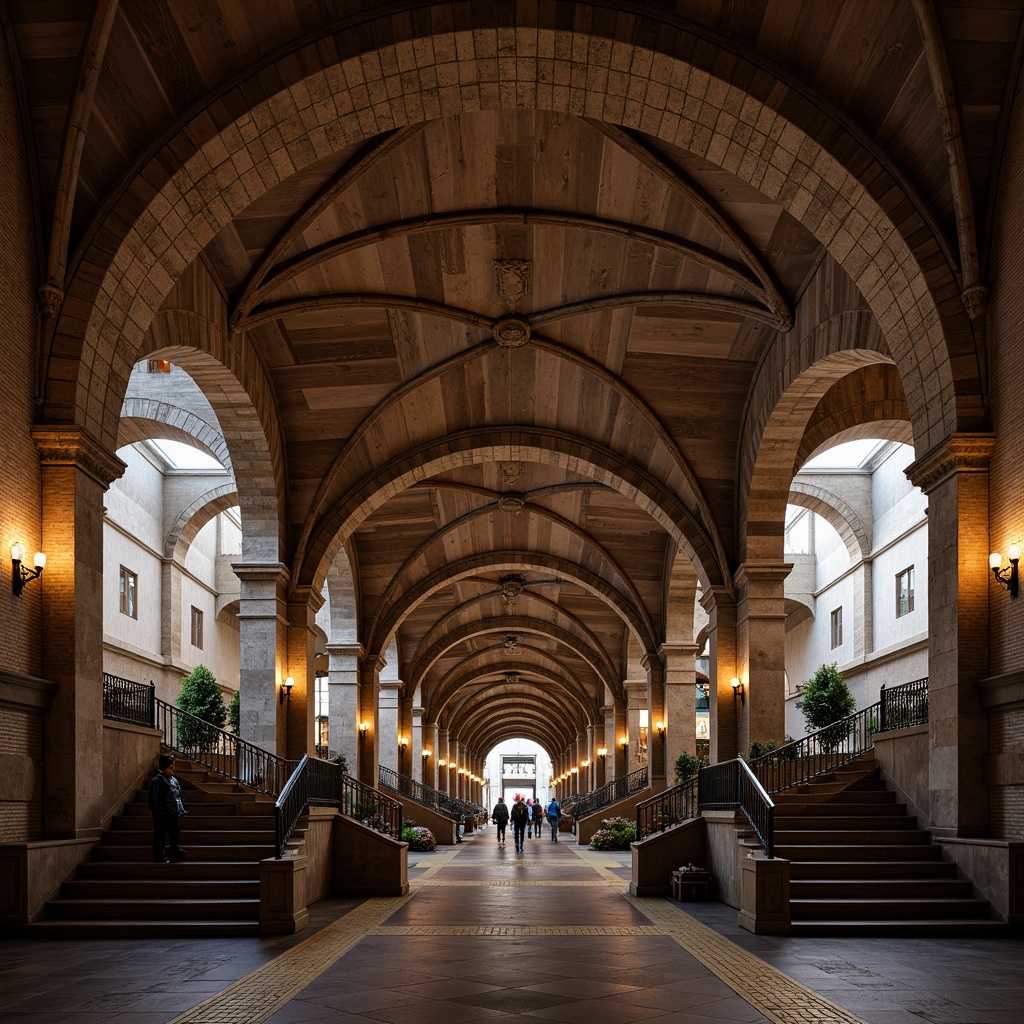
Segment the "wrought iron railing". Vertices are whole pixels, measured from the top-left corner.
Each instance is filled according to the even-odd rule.
[[[298,821],[309,805],[337,806],[341,812],[360,821],[376,831],[400,838],[403,820],[403,809],[401,803],[345,774],[339,765],[305,755],[287,782],[275,804],[277,857],[282,858],[286,844]]]
[[[661,792],[648,800],[638,803],[636,809],[636,839],[639,840],[662,831],[697,815],[698,811],[697,792],[697,776],[695,775],[681,784]]]
[[[103,717],[108,720],[152,728],[155,727],[155,687],[153,683],[144,684],[105,673],[102,677],[103,703]]]
[[[390,768],[380,765],[379,770],[379,780],[381,785],[406,798],[453,819],[461,821],[467,816],[476,816],[482,809],[477,805],[462,801],[448,794],[402,775]]]
[[[874,734],[893,729],[928,724],[928,707],[927,678],[894,687],[882,689],[880,701],[801,739],[776,748],[749,762],[750,767],[768,793],[776,793],[801,784],[844,765],[872,748]]]
[[[928,682],[926,678],[889,688],[882,688],[880,701],[802,739],[776,748],[748,763],[740,759],[702,768],[697,777],[697,794],[694,804],[688,802],[689,780],[637,806],[637,841],[707,810],[736,808],[743,813],[768,856],[774,856],[774,804],[770,795],[801,784],[845,765],[873,747],[873,736],[885,731],[928,724]]]
[[[617,777],[610,782],[594,790],[580,795],[575,804],[573,814],[578,819],[591,815],[635,793],[643,791],[648,785],[648,768],[645,766],[626,775]]]

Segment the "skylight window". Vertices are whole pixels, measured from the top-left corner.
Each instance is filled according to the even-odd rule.
[[[887,443],[883,440],[875,439],[863,439],[840,444],[816,456],[803,465],[802,470],[860,469],[865,465],[878,449]]]
[[[201,450],[177,441],[163,439],[149,441],[149,445],[162,457],[170,469],[223,469],[220,463],[205,452]]]

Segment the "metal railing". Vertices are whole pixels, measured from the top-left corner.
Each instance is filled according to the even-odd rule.
[[[767,793],[777,793],[841,767],[872,748],[874,734],[893,729],[928,724],[927,678],[881,690],[880,701],[801,739],[775,748],[748,763]]]
[[[104,672],[102,679],[103,719],[152,728],[155,727],[155,685],[151,682],[147,685],[112,675]]]
[[[648,800],[638,803],[636,809],[636,841],[660,832],[671,826],[697,816],[698,812],[697,785],[697,775],[676,786],[661,792]]]
[[[435,789],[402,775],[391,769],[381,765],[379,769],[379,780],[381,785],[406,798],[456,820],[461,821],[467,816],[476,816],[481,809],[478,805],[463,802],[439,790]]]
[[[890,688],[882,687],[880,701],[802,739],[776,748],[750,762],[739,759],[702,768],[696,777],[697,791],[694,803],[689,803],[689,788],[694,780],[689,780],[637,806],[637,841],[707,810],[736,809],[741,811],[769,857],[774,855],[774,804],[770,795],[803,783],[839,768],[873,748],[873,736],[885,731],[928,724],[928,678]]]
[[[572,812],[576,818],[583,818],[647,788],[648,784],[648,768],[645,766],[624,776],[619,776],[601,787],[579,796]]]
[[[275,804],[275,828],[278,859],[282,858],[287,841],[308,805],[337,806],[341,812],[360,821],[374,830],[400,839],[404,814],[402,804],[344,773],[339,765],[305,755],[289,778]]]

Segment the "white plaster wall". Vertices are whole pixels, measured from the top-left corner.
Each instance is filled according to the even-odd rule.
[[[874,646],[876,650],[892,647],[928,630],[927,524],[922,519],[903,539],[878,554],[874,559],[873,580],[873,610]],[[896,617],[896,574],[911,566],[915,568],[914,610],[900,617]]]
[[[813,524],[813,550],[816,561],[816,585],[819,592],[843,573],[850,568],[851,562],[848,550],[845,543],[834,528],[818,514],[812,514]]]
[[[905,469],[914,459],[913,449],[906,445],[898,445],[872,475],[872,504],[874,511],[872,549],[877,551],[904,533],[909,525],[924,519],[927,506],[927,498],[919,489],[912,486],[906,476]]]

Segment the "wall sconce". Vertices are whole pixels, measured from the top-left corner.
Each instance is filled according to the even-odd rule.
[[[403,761],[408,747],[409,741],[408,737],[400,736],[398,739],[398,750],[399,756]]]
[[[366,722],[360,722],[358,726],[358,735],[360,744],[364,743],[365,736],[369,728],[369,724]]]
[[[655,727],[659,735],[660,740],[664,743],[666,729],[665,724],[661,721],[656,722]]]
[[[581,761],[580,766],[585,769],[589,767],[591,763],[589,759],[588,759]]]
[[[574,766],[569,770],[571,775],[572,774],[578,774],[578,770],[579,769]]]
[[[745,689],[738,677],[732,677],[731,684],[733,691],[734,701],[738,697],[742,706],[745,704]]]
[[[597,756],[604,762],[607,756],[607,747],[600,747],[597,751]]]
[[[454,762],[449,762],[448,767],[449,771],[456,771],[458,767],[456,763]]]
[[[620,745],[624,748],[628,747],[629,741],[627,735],[623,735],[619,740]]]
[[[1018,565],[1020,557],[1020,547],[1016,544],[1011,544],[1008,549],[1008,558],[1010,565],[1005,568],[1001,568],[1002,557],[999,552],[995,552],[990,555],[989,564],[997,581],[1002,584],[1008,589],[1011,599],[1017,599],[1019,588]]]
[[[290,694],[295,684],[294,678],[289,676],[284,679],[281,687],[279,697],[279,703],[283,704],[286,700],[290,698]]]
[[[428,749],[423,749],[421,755],[424,761],[430,757],[432,753],[432,751]]]
[[[440,759],[438,762],[438,767],[440,768],[444,768],[446,767],[447,763],[445,759]]]
[[[24,562],[26,550],[23,544],[16,543],[11,547],[12,569],[12,592],[15,596],[19,596],[27,583],[39,577],[46,564],[46,555],[42,552],[37,552],[34,556],[34,569],[25,568]]]

